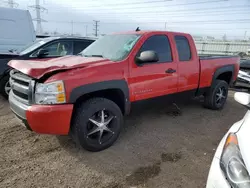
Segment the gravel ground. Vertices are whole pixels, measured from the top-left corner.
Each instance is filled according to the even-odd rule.
[[[133,106],[131,115],[126,118],[126,123],[118,141],[110,148],[104,151],[96,153],[92,153],[81,149],[76,148],[71,139],[66,136],[61,136],[39,135],[29,131],[22,127],[19,122],[9,110],[8,103],[4,100],[0,98],[0,187],[63,187],[67,188],[71,187],[92,188],[125,188],[129,187],[138,188],[144,187],[153,188],[197,188],[205,187],[207,177],[211,161],[216,148],[221,138],[233,123],[239,120],[244,116],[246,109],[233,100],[233,92],[230,92],[228,101],[224,109],[220,111],[213,111],[203,108],[199,100],[178,103],[178,106],[169,104],[163,99],[154,100],[140,103]]]

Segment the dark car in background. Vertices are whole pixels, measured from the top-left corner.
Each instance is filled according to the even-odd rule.
[[[7,64],[10,60],[26,60],[37,59],[41,60],[43,58],[55,58],[67,55],[76,55],[86,48],[88,46],[95,41],[95,38],[91,38],[67,37],[48,37],[46,38],[38,39],[33,43],[28,45],[22,50],[20,52],[9,50],[10,53],[6,54],[0,54],[0,93],[6,98],[8,98],[8,94],[10,90],[9,80],[9,76],[10,68]]]
[[[237,79],[234,86],[238,89],[242,89],[250,91],[250,59],[241,59],[240,64],[240,68],[239,73],[237,77]]]

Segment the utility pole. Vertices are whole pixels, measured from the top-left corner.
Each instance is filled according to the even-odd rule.
[[[87,34],[88,30],[88,25],[85,26],[86,32],[86,38],[88,34],[88,32]]]
[[[8,0],[8,5],[12,8],[14,8],[14,4],[15,5],[13,0]]]
[[[244,36],[244,40],[247,40],[247,31],[245,31]]]
[[[47,9],[41,6],[40,5],[40,0],[36,0],[36,4],[28,7],[35,9],[33,10],[36,10],[36,18],[32,19],[37,22],[36,31],[37,34],[42,34],[43,32],[42,28],[42,24],[40,23],[44,22],[48,22],[47,21],[41,18],[41,12],[46,11],[47,11]]]
[[[72,19],[71,24],[71,34],[73,37],[73,25],[74,23]]]
[[[13,0],[8,0],[8,5],[12,8],[14,8],[14,4]]]
[[[225,33],[222,38],[224,40],[222,41],[227,41],[227,37]]]
[[[7,3],[10,8],[14,8],[18,7],[18,3],[17,3],[13,0],[7,0],[9,1],[4,1],[2,2]]]
[[[165,32],[167,27],[167,22],[165,22]]]
[[[98,34],[98,30],[99,32],[98,26],[99,28],[99,22],[101,21],[93,20],[94,22],[94,34],[97,38]]]

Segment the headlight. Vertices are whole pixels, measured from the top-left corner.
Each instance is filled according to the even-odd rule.
[[[44,84],[40,83],[36,84],[35,95],[35,100],[36,104],[61,104],[66,102],[66,98],[64,86],[63,81],[55,81],[57,82],[46,83]]]
[[[222,153],[221,158],[220,166],[226,178],[230,184],[232,188],[249,188],[250,186],[250,178],[249,174],[247,170],[238,146],[238,142],[237,137],[235,134],[229,134],[229,136],[228,136]]]

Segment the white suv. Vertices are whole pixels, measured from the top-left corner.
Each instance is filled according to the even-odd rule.
[[[250,110],[248,110],[243,119],[239,121],[234,124],[223,138],[220,143],[217,149],[211,165],[207,182],[206,188],[250,188],[250,178],[249,174],[250,170]],[[245,93],[241,92],[237,92],[234,96],[236,101],[250,109],[250,94]]]

